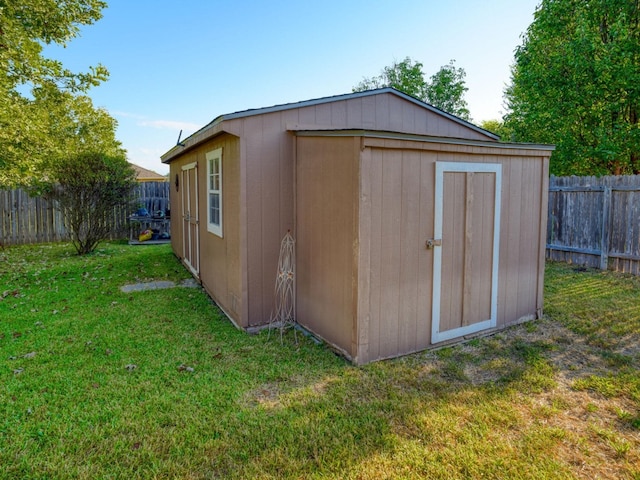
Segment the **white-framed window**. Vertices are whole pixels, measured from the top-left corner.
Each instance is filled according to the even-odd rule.
[[[207,169],[207,230],[212,233],[221,237],[223,236],[222,221],[223,214],[222,205],[222,147],[206,153]]]

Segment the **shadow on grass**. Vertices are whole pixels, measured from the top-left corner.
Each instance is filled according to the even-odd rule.
[[[539,441],[522,439],[513,434],[522,427],[522,420],[512,405],[518,395],[542,391],[554,387],[553,370],[541,356],[544,347],[516,340],[499,351],[493,351],[491,358],[506,366],[496,378],[475,386],[464,374],[465,364],[484,362],[454,347],[451,354],[426,353],[358,368],[347,365],[334,366],[314,379],[304,378],[302,371],[276,381],[253,385],[242,394],[235,411],[215,431],[220,440],[209,453],[212,459],[209,472],[212,476],[222,478],[311,478],[315,476],[335,478],[468,478],[486,475],[526,478],[566,478],[570,471],[550,454],[559,440],[542,433]],[[452,365],[461,365],[463,369],[452,374]]]

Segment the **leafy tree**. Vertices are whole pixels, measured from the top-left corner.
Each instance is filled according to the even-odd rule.
[[[470,119],[466,101],[463,96],[468,89],[465,85],[465,71],[461,68],[456,68],[453,59],[449,64],[444,66],[427,80],[423,71],[423,64],[407,57],[400,62],[395,62],[390,66],[384,67],[380,75],[364,79],[351,90],[355,92],[385,87],[392,87],[405,93],[428,103],[447,112],[467,120]]]
[[[501,141],[511,141],[512,137],[512,134],[508,127],[503,123],[505,122],[495,119],[481,121],[479,126],[484,129],[494,133],[501,137]]]
[[[125,151],[115,137],[116,122],[104,109],[95,109],[90,98],[83,95],[74,95],[69,92],[63,92],[49,86],[34,89],[34,99],[18,99],[14,108],[6,109],[12,113],[11,123],[14,128],[0,128],[0,166],[4,162],[4,168],[0,168],[0,186],[24,185],[37,190],[37,184],[48,177],[48,170],[54,160],[66,156],[71,156],[83,151],[99,151],[108,155],[125,156]]]
[[[67,0],[63,2],[51,0],[0,0],[0,186],[8,187],[32,182],[46,177],[46,169],[49,159],[74,154],[83,150],[124,153],[120,144],[115,138],[115,121],[103,110],[95,109],[85,92],[108,77],[108,71],[100,64],[85,73],[75,73],[63,67],[62,63],[42,56],[43,46],[49,44],[65,45],[78,34],[81,26],[91,24],[99,19],[106,2],[99,0]]]
[[[542,0],[522,43],[516,50],[511,84],[505,93],[509,110],[505,118],[505,125],[513,131],[514,139],[519,141],[553,143],[557,146],[551,161],[551,170],[553,174],[566,175],[640,173],[640,31],[640,7],[638,1],[624,0]]]
[[[365,78],[357,85],[353,89],[354,92],[362,91],[386,87],[392,87],[414,97],[422,100],[426,100],[426,95],[427,83],[424,76],[423,68],[423,64],[417,61],[414,63],[408,56],[400,62],[395,62],[390,66],[384,67],[380,75],[369,78]]]
[[[466,73],[463,68],[455,68],[455,63],[452,59],[449,64],[441,67],[440,70],[430,77],[430,81],[426,86],[425,100],[429,103],[447,112],[467,120],[471,118],[464,95],[468,89],[465,85],[465,81]]]
[[[114,208],[129,206],[133,200],[133,190],[135,186],[135,171],[123,156],[108,156],[101,153],[83,153],[77,155],[61,158],[51,164],[49,180],[42,185],[45,197],[56,202],[63,215],[65,226],[70,232],[73,244],[79,255],[91,253],[102,240],[108,239],[113,229]]]

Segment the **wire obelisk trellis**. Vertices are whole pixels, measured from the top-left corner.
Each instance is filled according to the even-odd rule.
[[[275,308],[270,317],[269,326],[270,330],[275,327],[279,328],[281,340],[285,330],[290,327],[295,327],[295,241],[289,230],[281,242],[281,245],[275,287]]]

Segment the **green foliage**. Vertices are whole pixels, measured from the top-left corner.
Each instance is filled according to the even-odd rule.
[[[508,127],[505,123],[499,120],[491,119],[493,120],[485,120],[481,122],[479,126],[484,129],[491,132],[496,134],[500,137],[502,141],[512,141],[512,133]]]
[[[51,176],[42,186],[45,196],[57,202],[59,208],[63,215],[66,228],[71,232],[73,245],[80,255],[92,252],[101,241],[110,236],[114,208],[129,205],[133,200],[133,190],[135,186],[135,172],[124,157],[110,157],[103,154],[86,153],[62,158],[52,163],[48,170]]]
[[[390,66],[385,66],[380,75],[369,78],[365,78],[357,85],[353,89],[354,92],[386,87],[392,87],[416,98],[424,100],[426,92],[426,82],[422,68],[423,64],[417,61],[414,63],[411,58],[407,57],[399,62],[395,62]]]
[[[470,119],[466,101],[463,96],[468,89],[465,85],[465,71],[461,68],[456,68],[453,60],[447,65],[443,66],[427,82],[423,68],[423,64],[418,61],[414,62],[409,56],[399,62],[395,62],[390,66],[384,67],[380,75],[369,78],[365,78],[353,88],[354,92],[386,87],[392,87],[416,98],[426,102],[442,110],[457,116],[466,120]]]
[[[100,151],[121,156],[124,152],[115,137],[116,122],[104,110],[96,109],[85,94],[88,89],[107,79],[109,72],[102,66],[91,67],[89,72],[76,73],[67,69],[58,61],[44,57],[42,53],[43,45],[52,43],[65,45],[78,34],[81,26],[91,24],[99,19],[106,3],[99,0],[72,0],[61,2],[50,0],[24,0],[19,2],[0,0],[0,187],[27,186],[47,177],[46,164],[48,159],[72,155],[85,151]]]
[[[469,89],[465,86],[465,81],[466,73],[463,68],[455,68],[455,63],[452,59],[449,64],[441,67],[439,71],[432,75],[426,86],[425,98],[427,102],[447,112],[467,120],[471,119],[464,96],[465,92]]]
[[[99,0],[70,0],[63,2],[52,0],[0,0],[0,56],[1,76],[11,89],[23,84],[41,85],[47,83],[54,83],[64,89],[75,91],[83,91],[105,79],[108,74],[105,68],[100,65],[91,68],[91,73],[74,73],[64,68],[60,62],[41,56],[43,44],[56,44],[65,45],[78,34],[82,25],[90,25],[101,18],[101,10],[107,6],[106,2]]]
[[[115,137],[116,122],[105,110],[94,108],[91,99],[86,96],[58,90],[50,85],[33,89],[34,98],[28,100],[12,93],[6,109],[0,109],[0,123],[3,111],[9,118],[2,124],[7,127],[0,129],[0,175],[0,185],[8,186],[23,185],[32,187],[50,176],[51,159],[72,156],[84,152],[99,151],[108,155],[121,156],[126,155],[120,143]]]
[[[521,45],[516,51],[511,83],[506,92],[509,113],[505,116],[505,122],[517,141],[552,143],[558,146],[551,160],[551,173],[558,175],[590,175],[640,173],[640,68],[640,28],[639,24],[640,8],[638,2],[625,0],[600,0],[592,2],[577,0],[543,0],[540,5]]]

